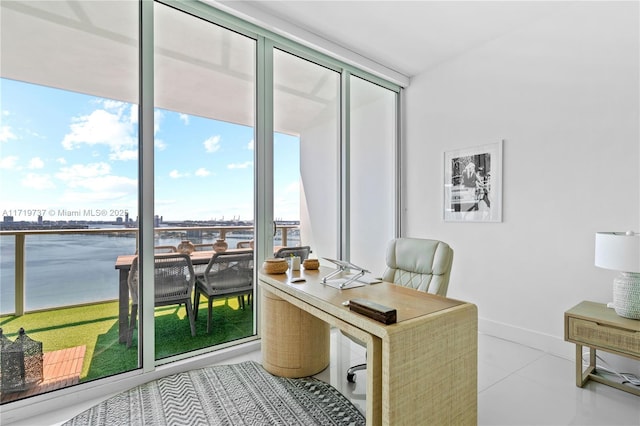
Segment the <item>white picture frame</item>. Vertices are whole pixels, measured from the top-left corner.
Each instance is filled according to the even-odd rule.
[[[443,221],[460,222],[502,222],[502,162],[503,140],[499,142],[474,147],[444,152],[443,194]]]

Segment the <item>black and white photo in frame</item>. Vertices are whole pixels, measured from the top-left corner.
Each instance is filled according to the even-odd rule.
[[[448,151],[444,153],[444,183],[443,212],[445,221],[478,222],[502,222],[502,151],[503,141],[500,142],[463,149]]]

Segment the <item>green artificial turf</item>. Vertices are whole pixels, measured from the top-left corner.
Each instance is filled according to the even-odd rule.
[[[86,350],[81,381],[87,381],[131,370],[137,368],[137,328],[130,348],[118,342],[118,302],[107,302],[31,313],[21,316],[8,316],[0,317],[0,325],[5,336],[12,340],[16,337],[20,328],[24,328],[29,337],[43,343],[43,351],[48,352],[82,345],[86,345]],[[253,335],[253,310],[250,305],[240,310],[236,298],[215,300],[213,312],[212,329],[211,334],[206,334],[207,302],[202,298],[196,324],[196,336],[192,338],[189,323],[184,306],[168,306],[155,308],[156,352],[156,359],[211,346]]]

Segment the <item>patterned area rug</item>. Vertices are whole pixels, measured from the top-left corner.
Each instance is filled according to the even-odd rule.
[[[141,385],[110,398],[80,414],[63,425],[67,426],[88,425],[228,425],[365,425],[365,418],[352,403],[330,385],[314,378],[290,379],[273,376],[267,372],[257,362],[249,361],[238,364],[217,366],[194,370],[169,376]]]

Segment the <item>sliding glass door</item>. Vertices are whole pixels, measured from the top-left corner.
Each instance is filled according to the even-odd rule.
[[[279,224],[300,225],[291,229],[284,245],[293,246],[299,245],[311,247],[313,257],[325,257],[336,258],[338,249],[340,145],[340,73],[276,48],[273,53],[274,159],[273,165],[274,183],[274,216]],[[275,239],[274,246],[283,244],[282,239]]]
[[[157,253],[171,248],[203,251],[211,258],[224,247],[230,252],[254,240],[254,139],[256,60],[256,40],[161,4],[156,3],[154,25],[155,54],[154,61],[155,114],[154,133],[155,147],[154,151],[155,245]],[[209,311],[207,293],[203,292],[199,300],[191,299],[192,305],[199,301],[199,311],[190,313],[186,303],[155,307],[155,353],[157,359],[234,341],[254,334],[254,309],[249,295],[234,297],[216,296],[212,288],[211,325],[207,327]],[[206,260],[199,262],[192,254],[195,282],[205,283]],[[163,305],[159,295],[162,283],[156,259],[156,305]],[[192,319],[195,324],[195,336],[191,331]]]

